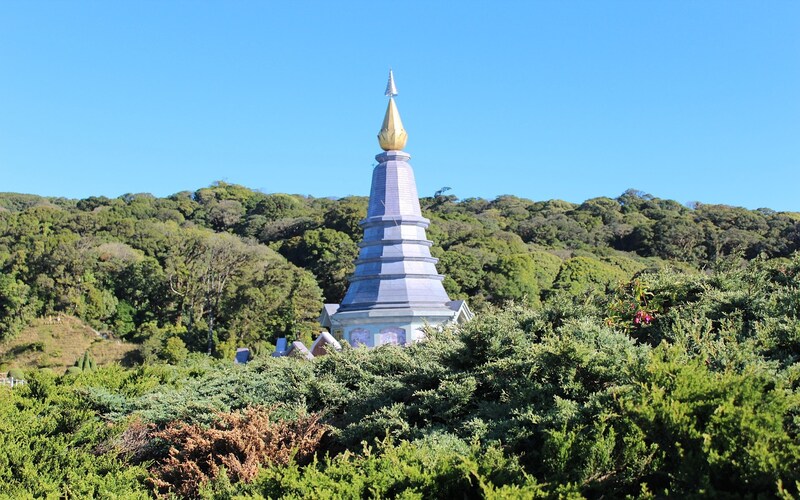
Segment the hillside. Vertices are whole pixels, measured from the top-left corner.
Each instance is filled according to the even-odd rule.
[[[38,368],[48,368],[59,374],[65,373],[66,368],[74,365],[84,353],[88,352],[99,367],[113,362],[128,366],[140,362],[138,345],[112,338],[93,329],[77,318],[68,316],[50,316],[34,320],[15,337],[8,341],[0,344],[0,373],[4,373],[10,369],[19,368],[25,371]]]
[[[538,305],[520,303],[488,308],[463,327],[429,331],[427,340],[405,347],[349,348],[310,360],[259,355],[244,367],[198,353],[126,369],[113,365],[64,377],[45,370],[30,371],[27,385],[0,391],[0,497],[154,498],[172,495],[182,498],[708,498],[796,498],[800,491],[800,260],[799,256],[740,264],[732,260],[707,273],[664,270],[640,273],[636,279],[607,290],[574,294],[568,289],[545,295]]]
[[[349,348],[310,361],[269,357],[276,336],[309,339],[319,328],[315,321],[323,301],[339,301],[345,290],[366,210],[366,198],[322,199],[260,192],[219,182],[208,188],[158,198],[145,194],[75,200],[0,193],[0,368],[25,367],[27,384],[0,391],[0,497],[150,498],[161,495],[195,498],[599,498],[796,497],[800,491],[800,222],[799,214],[699,204],[689,207],[634,191],[578,204],[503,196],[489,200],[436,196],[420,200],[449,295],[468,299],[477,316],[468,325],[429,332],[427,340],[407,347]],[[235,347],[252,346],[255,360],[244,366],[231,363]],[[62,372],[88,351],[100,367]]]
[[[59,315],[75,316],[96,330],[142,345],[144,358],[165,359],[184,352],[211,350],[225,358],[241,344],[267,351],[277,337],[309,339],[317,330],[316,318],[323,302],[338,302],[344,294],[362,233],[358,223],[366,214],[367,198],[351,197],[335,200],[280,194],[266,194],[221,182],[210,187],[160,198],[145,194],[129,194],[113,199],[98,197],[74,200],[7,193],[0,194],[0,339],[12,339],[31,321]],[[453,299],[467,299],[477,312],[512,300],[535,305],[557,293],[577,295],[607,292],[641,272],[669,267],[689,272],[705,272],[732,259],[740,262],[789,256],[800,248],[800,219],[797,214],[697,203],[689,207],[630,189],[616,198],[595,198],[576,205],[561,200],[535,201],[507,195],[491,200],[458,198],[441,194],[420,200],[424,215],[432,220],[428,233],[447,291]],[[49,358],[29,356],[25,359],[49,364]],[[169,355],[165,350],[170,338],[176,351]]]

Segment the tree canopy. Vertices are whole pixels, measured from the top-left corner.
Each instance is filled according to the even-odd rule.
[[[427,340],[407,347],[350,348],[310,361],[269,357],[277,337],[311,340],[322,303],[340,301],[358,249],[367,200],[358,196],[338,200],[259,192],[219,181],[210,187],[160,198],[143,193],[75,200],[0,193],[0,370],[27,383],[0,389],[0,497],[149,497],[168,494],[205,498],[404,497],[408,498],[693,497],[792,497],[800,493],[800,214],[696,203],[689,207],[630,189],[617,198],[597,198],[578,204],[558,200],[534,201],[507,195],[491,200],[458,198],[442,191],[420,200],[445,286],[452,299],[467,299],[478,317],[466,325],[428,330]],[[64,373],[15,366],[15,354],[43,348],[41,342],[5,349],[30,323],[64,315],[87,330],[92,343],[124,339],[137,346],[140,359],[126,366],[101,364],[84,348]],[[231,363],[237,346],[250,346],[255,358],[245,366]]]

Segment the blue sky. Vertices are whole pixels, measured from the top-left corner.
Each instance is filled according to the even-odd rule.
[[[512,194],[537,200],[557,198],[575,202],[598,196],[614,197],[631,187],[670,199],[800,211],[800,2],[762,1],[382,2],[142,1],[0,2],[0,190],[77,198],[143,192],[162,196],[223,180],[261,190],[326,196],[367,195],[386,99],[383,95],[388,68],[393,67],[399,91],[397,102],[410,138],[407,147],[423,197],[447,185],[459,198]]]

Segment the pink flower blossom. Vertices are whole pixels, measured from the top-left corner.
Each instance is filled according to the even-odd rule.
[[[649,313],[643,310],[638,310],[634,316],[633,323],[637,325],[644,324],[650,324],[654,317]]]

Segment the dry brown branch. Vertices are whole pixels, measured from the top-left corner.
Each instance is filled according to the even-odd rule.
[[[253,481],[261,464],[285,465],[292,459],[302,462],[308,460],[318,448],[320,441],[327,429],[319,420],[319,415],[311,415],[292,420],[270,421],[271,408],[251,407],[239,413],[219,413],[215,422],[209,428],[177,422],[152,435],[170,444],[168,456],[150,470],[153,475],[152,482],[162,493],[173,492],[183,496],[195,497],[200,486],[219,475],[220,469],[224,465],[231,480],[248,482]]]

